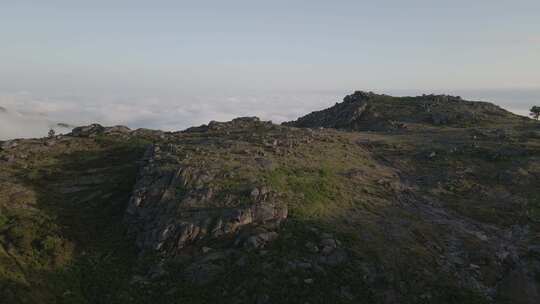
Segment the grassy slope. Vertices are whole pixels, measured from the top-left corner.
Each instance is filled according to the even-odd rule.
[[[182,135],[173,143],[182,147],[184,153],[198,152],[183,163],[232,172],[226,179],[217,180],[215,187],[228,193],[247,194],[256,185],[266,185],[280,193],[289,206],[289,220],[280,233],[284,236],[262,257],[255,255],[251,266],[248,270],[231,267],[226,275],[206,286],[191,286],[189,282],[182,282],[182,276],[170,275],[162,284],[162,290],[154,296],[165,301],[176,299],[197,303],[210,303],[220,300],[227,302],[245,298],[242,292],[252,295],[253,302],[262,292],[279,301],[293,303],[300,298],[314,303],[322,303],[341,299],[335,293],[344,287],[351,288],[357,300],[381,301],[394,296],[377,293],[364,277],[371,275],[365,267],[375,267],[379,273],[367,280],[383,289],[401,290],[405,295],[403,301],[416,302],[424,294],[434,300],[450,303],[475,303],[483,300],[472,291],[461,288],[450,274],[437,271],[436,257],[440,254],[428,248],[422,238],[435,242],[448,232],[424,218],[414,210],[402,208],[400,198],[403,188],[410,187],[402,180],[408,174],[412,175],[419,164],[414,151],[421,151],[426,148],[424,134],[409,134],[402,139],[398,136],[378,133],[348,133],[329,130],[309,132],[303,130],[263,129],[252,129]],[[306,241],[315,239],[311,229],[327,231],[337,236],[350,250],[353,257],[345,267],[331,268],[322,274],[314,274],[307,271],[294,274],[283,272],[287,261],[306,258]],[[257,155],[272,162],[272,169],[262,171],[253,155]],[[420,168],[436,173],[449,164],[440,163],[430,169],[421,164]],[[296,283],[295,278],[301,281],[316,276],[315,284]],[[222,265],[234,265],[235,259],[230,259]],[[191,262],[180,262],[180,270]],[[265,143],[278,141],[274,148]],[[474,158],[467,158],[466,163],[475,162]],[[403,149],[411,149],[411,154],[407,155]],[[391,160],[392,154],[403,155]],[[372,144],[363,146],[367,140]]]
[[[181,257],[171,264],[178,269],[150,287],[142,285],[155,301],[181,303],[213,303],[220,301],[235,303],[254,302],[266,295],[279,303],[294,303],[307,300],[312,303],[338,302],[349,303],[348,299],[340,299],[339,292],[342,287],[352,288],[359,299],[372,300],[372,295],[359,275],[359,265],[348,264],[330,268],[314,273],[310,270],[283,271],[290,261],[309,259],[309,252],[305,245],[307,241],[318,243],[316,230],[338,233],[343,241],[347,241],[347,236],[338,228],[349,225],[343,221],[346,212],[352,208],[375,210],[384,206],[385,189],[375,181],[392,175],[391,170],[378,165],[369,155],[354,142],[359,138],[356,134],[328,131],[315,133],[276,127],[254,127],[254,128],[203,133],[183,134],[171,142],[182,149],[176,154],[182,157],[190,156],[180,161],[184,165],[197,166],[219,176],[229,173],[226,178],[212,181],[216,193],[245,195],[255,186],[265,185],[278,192],[289,205],[289,218],[279,234],[283,236],[262,255],[252,251],[246,256],[248,267],[236,267],[239,257],[235,255],[225,258],[219,265],[227,267],[225,273],[210,284],[201,286],[192,284],[179,274],[193,261],[188,257]],[[214,240],[207,244],[216,250],[230,248],[231,242],[225,239],[221,244]],[[272,169],[262,169],[257,158],[262,158],[272,163]],[[358,171],[362,171],[361,177],[349,178]],[[302,281],[312,278],[313,284],[306,284]],[[275,146],[267,144],[275,141],[279,143]]]
[[[144,143],[110,138],[78,139],[48,147],[38,143],[40,149],[15,165],[3,165],[0,196],[0,269],[2,292],[10,302],[121,303],[141,302],[174,303],[256,302],[266,296],[278,303],[379,302],[398,298],[403,302],[476,303],[484,301],[474,292],[460,286],[451,272],[440,271],[439,256],[446,253],[444,236],[454,233],[439,217],[431,217],[423,203],[432,202],[435,210],[444,210],[457,225],[462,218],[479,225],[494,225],[502,230],[518,225],[529,225],[533,233],[538,233],[538,188],[540,140],[529,133],[537,126],[506,125],[507,136],[499,137],[495,126],[479,129],[427,128],[420,132],[397,133],[318,131],[256,128],[185,134],[173,141],[191,156],[186,164],[231,174],[214,181],[216,188],[224,194],[248,195],[253,186],[266,185],[279,192],[289,205],[289,219],[280,232],[280,238],[262,253],[250,252],[246,258],[247,267],[238,267],[239,255],[229,256],[218,261],[227,271],[208,285],[194,285],[178,274],[192,262],[189,256],[170,261],[169,269],[179,269],[154,282],[129,283],[139,266],[131,240],[125,240],[121,223],[125,204],[135,177],[135,161],[140,157]],[[321,272],[302,269],[284,271],[289,261],[309,259],[310,253],[305,242],[317,242],[318,234],[315,230],[333,233],[349,250],[351,257],[347,264],[328,268]],[[472,237],[462,246],[470,252],[481,252],[490,248]],[[206,244],[216,249],[230,247],[232,240],[225,239]],[[262,169],[255,158],[264,158],[272,163],[272,169]],[[492,282],[488,265],[481,265],[486,280]],[[350,291],[352,298],[339,296],[343,288]],[[517,154],[500,148],[519,148]],[[279,142],[277,147],[267,144],[275,140]],[[33,150],[21,145],[20,151]]]
[[[2,217],[0,228],[0,276],[3,299],[9,303],[114,303],[116,299],[124,295],[122,291],[126,288],[136,255],[134,246],[125,239],[121,222],[126,202],[136,175],[136,160],[140,157],[142,143],[103,139],[75,139],[65,142],[59,142],[51,146],[45,146],[41,141],[24,143],[16,147],[17,155],[26,154],[14,164],[3,164],[0,206]]]

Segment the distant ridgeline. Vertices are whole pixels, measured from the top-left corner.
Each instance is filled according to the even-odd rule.
[[[352,130],[362,130],[387,131],[418,127],[425,127],[425,125],[440,126],[463,127],[475,125],[481,125],[514,122],[523,118],[507,111],[493,104],[486,102],[467,101],[458,96],[440,95],[425,95],[414,97],[397,97],[369,92],[358,91],[345,97],[342,103],[337,103],[332,107],[319,111],[313,112],[294,121],[283,123],[288,126],[314,128],[319,127]]]

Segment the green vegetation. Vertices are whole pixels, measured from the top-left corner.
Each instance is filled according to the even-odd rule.
[[[17,180],[17,184],[3,184],[0,199],[0,282],[0,290],[6,303],[50,303],[115,303],[120,301],[130,287],[129,282],[136,259],[136,252],[131,240],[126,240],[122,221],[123,213],[136,173],[135,161],[140,157],[144,144],[132,141],[119,141],[102,137],[94,141],[71,140],[68,147],[62,144],[51,147],[46,155],[32,155],[25,162],[32,163],[31,167],[22,166],[18,163],[3,170],[3,179]]]
[[[340,182],[336,174],[325,168],[318,169],[314,173],[307,170],[287,168],[281,168],[271,172],[268,177],[268,183],[274,189],[281,192],[290,194],[292,200],[290,205],[298,215],[310,217],[321,217],[327,214],[329,210],[333,210],[332,203],[343,199],[340,195]],[[297,202],[296,206],[293,201]]]
[[[538,120],[540,116],[540,106],[533,106],[530,110],[530,114],[534,119]]]
[[[426,303],[489,303],[525,299],[538,286],[540,215],[539,179],[540,175],[540,140],[537,121],[519,118],[487,103],[473,103],[447,96],[395,97],[358,93],[339,107],[300,120],[314,129],[291,128],[249,118],[197,127],[181,133],[163,133],[148,130],[126,131],[118,127],[115,132],[97,125],[79,128],[77,136],[61,136],[3,144],[0,157],[0,303]],[[142,189],[140,213],[148,215],[140,226],[127,226],[126,207],[131,195]],[[367,97],[371,102],[360,111],[354,98]],[[279,203],[287,204],[287,220],[277,216]],[[156,143],[151,159],[141,157],[150,143]],[[349,130],[319,129],[321,121],[330,125]],[[253,220],[261,209],[266,213],[260,223]],[[144,173],[137,186],[133,189],[139,171]],[[195,237],[203,228],[207,230],[202,238]],[[147,247],[140,246],[141,240],[151,242]]]

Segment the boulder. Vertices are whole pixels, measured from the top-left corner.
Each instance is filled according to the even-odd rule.
[[[104,133],[106,129],[102,126],[98,124],[93,124],[86,126],[82,126],[74,128],[70,134],[71,136],[76,137],[93,137],[98,135]]]

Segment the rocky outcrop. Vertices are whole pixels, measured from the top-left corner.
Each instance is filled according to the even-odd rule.
[[[126,126],[118,125],[116,126],[105,128],[104,133],[107,134],[126,134],[131,132],[131,129]]]
[[[74,137],[93,137],[103,133],[105,131],[105,127],[104,127],[99,124],[93,124],[86,126],[82,126],[74,128],[70,134],[68,134]]]
[[[82,126],[74,128],[69,135],[75,137],[94,137],[98,135],[106,134],[111,135],[123,135],[128,134],[132,132],[130,128],[120,125],[109,127],[105,127],[99,124],[92,124],[87,126]]]
[[[250,193],[220,196],[220,186],[213,184],[214,179],[223,172],[205,169],[189,163],[178,163],[173,149],[168,146],[154,145],[147,150],[132,197],[127,208],[125,220],[131,233],[135,235],[138,247],[144,250],[155,250],[168,255],[173,255],[189,245],[201,239],[231,236],[246,227],[261,225],[271,222],[278,223],[287,217],[287,208],[276,193],[266,187],[253,188]]]
[[[358,91],[353,94],[346,96],[342,103],[337,103],[332,107],[303,116],[294,121],[283,123],[289,126],[315,128],[319,127],[363,131],[399,131],[418,124],[438,126],[445,126],[464,127],[484,123],[505,123],[519,120],[519,117],[490,103],[467,101],[458,96],[440,95],[425,95],[414,97],[395,97],[368,92]]]
[[[336,103],[336,105],[327,109],[313,112],[296,120],[296,121],[285,123],[287,125],[297,127],[309,127],[311,128],[318,127],[344,129],[354,129],[360,127],[358,124],[362,121],[362,119],[370,100],[377,96],[373,93],[358,92],[345,97],[342,103]]]
[[[239,117],[227,122],[210,121],[207,125],[203,125],[196,127],[192,127],[183,131],[186,132],[197,132],[218,131],[232,129],[243,129],[256,126],[263,126],[269,127],[272,123],[268,121],[263,122],[257,117]]]

